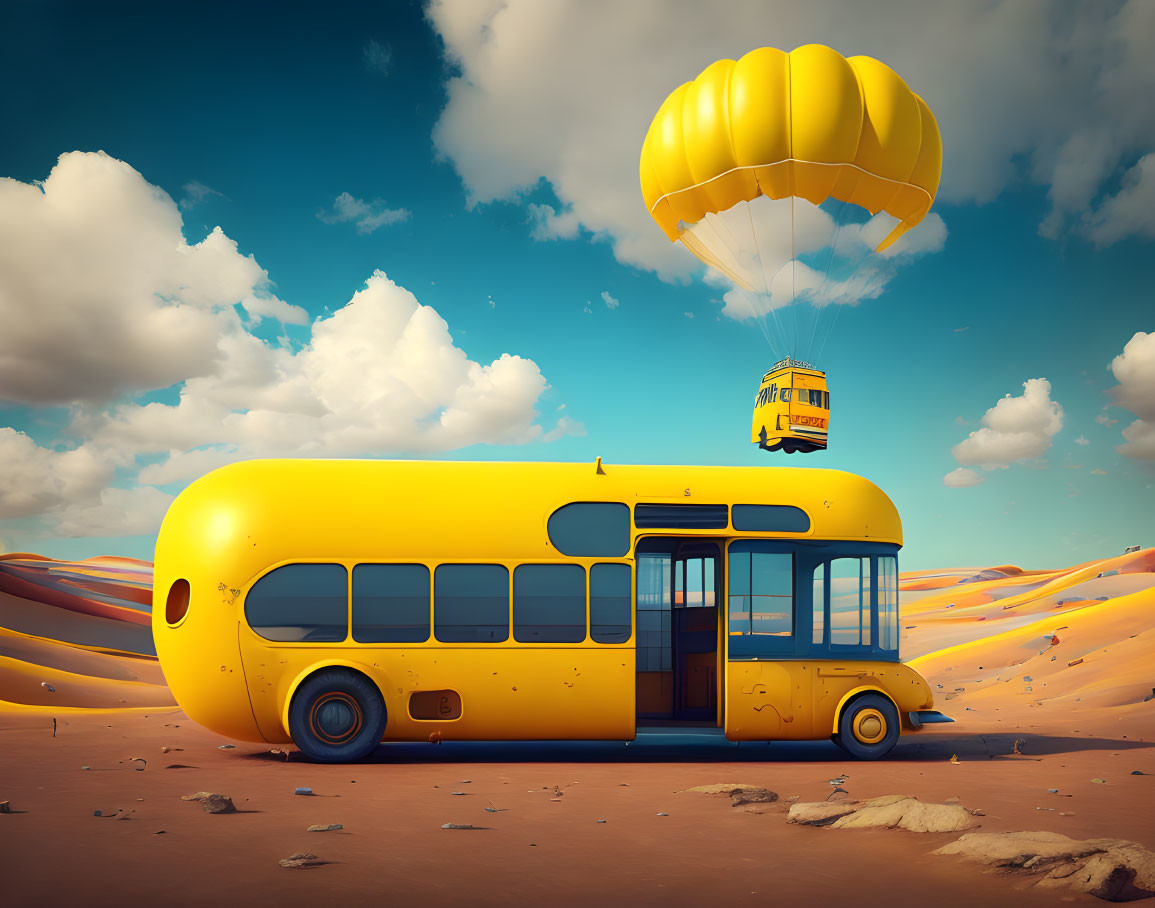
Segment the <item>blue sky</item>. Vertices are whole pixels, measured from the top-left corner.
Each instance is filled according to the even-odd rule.
[[[906,529],[905,569],[1014,562],[1026,567],[1059,566],[1154,542],[1155,444],[1145,440],[1155,411],[1155,349],[1134,342],[1118,372],[1110,368],[1138,332],[1155,332],[1151,260],[1155,226],[1155,119],[1125,102],[1155,83],[1151,35],[1138,4],[1112,4],[1106,17],[1077,6],[1061,17],[1027,4],[929,6],[915,53],[905,3],[882,4],[870,22],[848,4],[736,4],[706,24],[692,6],[640,3],[629,13],[589,5],[340,3],[263,6],[22,3],[6,6],[0,37],[1,124],[0,237],[14,253],[0,259],[0,316],[27,329],[23,349],[47,377],[0,370],[0,545],[65,557],[117,554],[149,558],[159,513],[196,470],[184,452],[297,454],[809,466],[848,469],[875,480],[897,503]],[[890,62],[937,112],[947,154],[936,213],[945,229],[940,249],[895,261],[880,295],[843,308],[823,357],[834,402],[830,451],[804,457],[766,454],[748,443],[751,399],[774,356],[756,325],[723,315],[724,287],[704,282],[696,261],[648,220],[635,177],[642,136],[664,95],[721,55],[737,56],[764,43],[787,50],[812,40]],[[441,389],[418,363],[425,411],[378,399],[360,384],[413,384],[403,362],[378,372],[341,371],[342,346],[379,323],[367,308],[409,305],[401,287],[447,322],[447,336],[433,328],[378,358],[442,357],[460,372],[460,385]],[[255,417],[229,443],[196,430],[267,405],[229,399],[229,387],[280,399],[305,392],[296,410],[324,405],[342,417],[317,449],[305,419],[263,434]],[[1043,378],[1050,388],[994,426],[1005,434],[954,452],[998,401]],[[135,325],[152,325],[161,286],[188,304],[188,319],[163,337],[134,337]],[[152,247],[146,240],[179,229],[191,249],[217,229],[237,246],[212,259]],[[108,160],[75,155],[39,196],[15,191],[48,179],[61,154],[103,151]],[[117,328],[62,340],[61,320],[76,326],[90,317]],[[952,33],[984,42],[986,64],[944,43]],[[355,319],[332,318],[378,270]],[[355,441],[349,433],[373,420],[396,423]],[[97,275],[65,280],[75,262],[96,262]],[[948,487],[943,478],[958,469],[977,486]],[[312,322],[331,318],[325,355]],[[109,351],[89,364],[70,343]],[[220,354],[215,331],[248,353]],[[43,217],[44,198],[74,214]],[[428,430],[448,410],[451,430]],[[1060,63],[1051,49],[1080,48]],[[1004,443],[1021,428],[1027,447]],[[313,343],[312,359],[288,360]],[[994,101],[985,80],[1005,86]]]

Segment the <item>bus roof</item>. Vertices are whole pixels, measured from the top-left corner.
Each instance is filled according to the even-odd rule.
[[[220,558],[250,577],[269,564],[300,558],[482,560],[489,558],[554,559],[560,557],[547,538],[546,521],[557,508],[572,502],[621,502],[633,508],[636,503],[785,505],[800,508],[810,516],[810,530],[804,533],[764,533],[721,530],[643,530],[633,535],[733,536],[902,543],[901,521],[891,500],[872,482],[850,473],[826,469],[775,467],[659,466],[576,463],[283,459],[244,461],[217,469],[191,484],[173,501],[158,536],[157,559]]]

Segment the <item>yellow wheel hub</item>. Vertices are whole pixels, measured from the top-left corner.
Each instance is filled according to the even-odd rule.
[[[858,712],[854,717],[852,724],[852,733],[857,740],[864,744],[877,744],[885,738],[888,730],[886,717],[878,710],[873,708],[867,708]]]

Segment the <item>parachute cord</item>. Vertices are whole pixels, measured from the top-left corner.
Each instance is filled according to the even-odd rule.
[[[798,345],[797,314],[795,303],[796,292],[795,288],[796,270],[795,231],[795,197],[791,194],[791,268],[792,272],[791,281],[791,306],[793,333],[793,342],[790,355],[795,356],[799,354]]]
[[[845,201],[839,211],[824,276],[821,285],[825,293],[828,289],[829,283],[829,276],[840,233],[842,218],[849,206]],[[810,355],[815,353],[814,345],[820,320],[825,320],[830,325],[832,318],[822,319],[822,310],[833,304],[829,301],[818,310],[812,323],[812,329],[807,351],[807,361],[811,361],[816,365],[825,346],[825,340],[815,356],[811,360]]]
[[[758,255],[759,266],[763,276],[765,298],[776,329],[783,341],[781,347],[785,348],[785,333],[778,321],[776,310],[772,305],[772,295],[770,289],[770,279],[766,276],[765,265],[758,239],[750,202],[745,201],[746,208],[755,249]],[[764,314],[760,315],[755,314],[755,318],[767,340],[776,359],[781,358],[780,349],[770,338],[768,330],[769,325]]]

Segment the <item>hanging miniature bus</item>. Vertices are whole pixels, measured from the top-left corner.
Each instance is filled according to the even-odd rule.
[[[751,441],[767,451],[781,450],[787,453],[819,451],[827,447],[830,402],[825,373],[802,361],[784,358],[763,376],[754,406]]]

